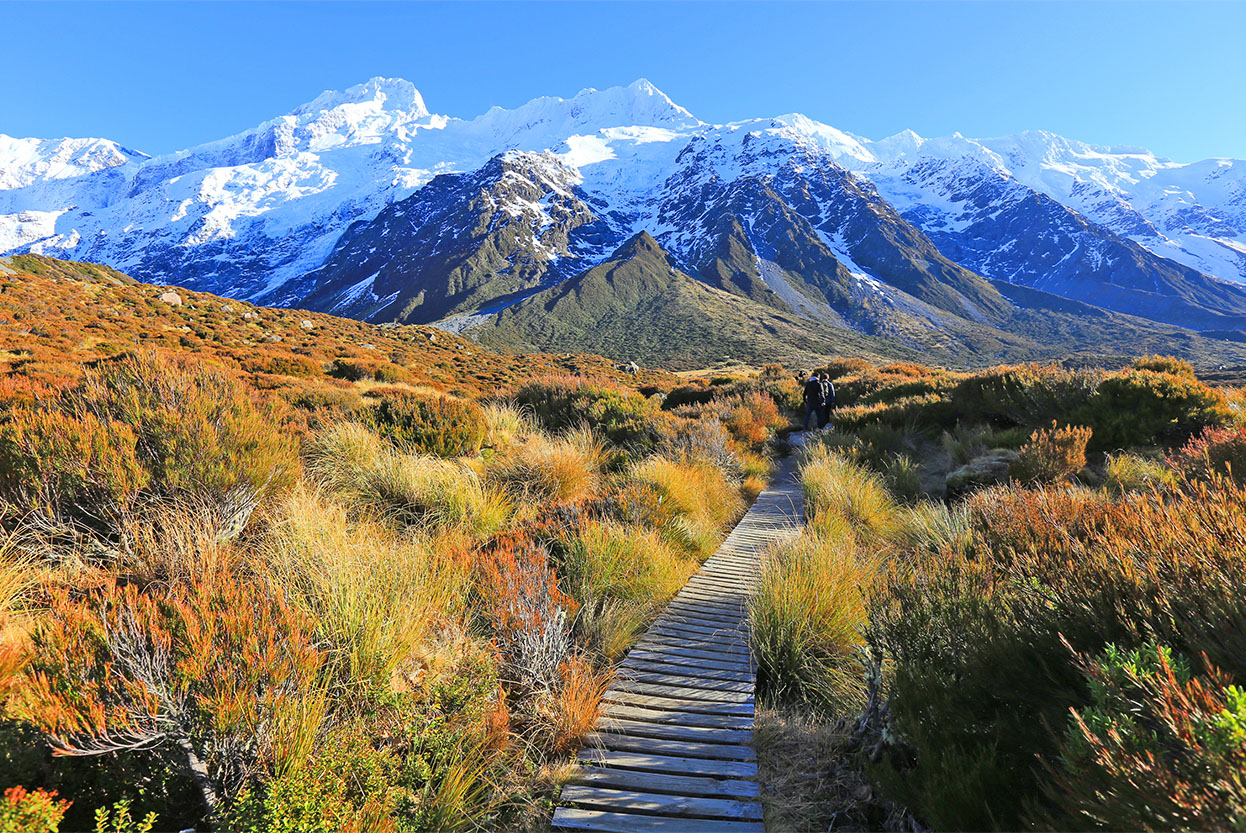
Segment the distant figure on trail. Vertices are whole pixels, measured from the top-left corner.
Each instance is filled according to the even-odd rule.
[[[804,386],[803,399],[805,407],[805,415],[802,425],[802,429],[807,431],[810,417],[814,417],[814,427],[820,429],[824,404],[824,389],[821,382],[816,373],[811,372],[810,377]]]
[[[830,415],[835,403],[835,390],[828,373],[822,372],[819,378],[822,391],[822,407],[820,417],[820,427],[825,428],[830,424]]]

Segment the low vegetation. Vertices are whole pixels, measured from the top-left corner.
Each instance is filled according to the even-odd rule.
[[[1246,627],[1246,495],[1240,473],[1246,426],[1242,390],[1208,386],[1186,362],[1147,356],[1116,372],[1022,365],[958,374],[910,365],[874,368],[848,361],[830,364],[844,408],[805,453],[802,469],[809,523],[801,537],[770,554],[753,604],[760,690],[782,727],[772,750],[762,734],[762,768],[799,803],[770,800],[767,819],[791,829],[823,829],[834,821],[871,829],[915,824],[939,830],[1233,829],[1246,817],[1246,793],[1240,777],[1246,758],[1243,634]],[[821,751],[816,785],[800,778],[780,757],[794,726]]]
[[[272,357],[265,366],[285,380],[276,386],[227,361],[191,360],[178,350],[138,349],[92,360],[53,381],[10,365],[0,403],[0,516],[6,543],[0,557],[0,782],[15,785],[0,803],[0,829],[211,829],[257,831],[540,829],[581,738],[593,727],[613,663],[716,546],[766,478],[775,433],[786,425],[768,389],[795,385],[782,370],[732,378],[692,404],[669,403],[650,377],[533,375],[514,391],[492,390],[487,399],[420,383],[415,374],[342,357],[327,364]],[[289,380],[317,380],[318,388],[291,400]]]

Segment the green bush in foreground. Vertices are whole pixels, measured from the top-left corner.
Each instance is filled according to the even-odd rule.
[[[397,445],[428,454],[444,457],[474,456],[478,454],[485,437],[487,427],[483,411],[474,402],[433,394],[426,394],[396,389],[388,392],[368,411],[368,422],[378,433]]]

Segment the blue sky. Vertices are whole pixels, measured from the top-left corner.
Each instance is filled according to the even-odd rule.
[[[235,133],[290,110],[327,88],[343,88],[381,74],[415,82],[432,111],[469,118],[496,104],[513,107],[537,95],[572,95],[584,86],[605,87],[646,77],[703,120],[719,122],[795,111],[872,139],[909,127],[924,135],[993,136],[1037,127],[1096,143],[1141,145],[1182,162],[1215,155],[1246,158],[1246,3],[760,2],[508,3],[16,3],[0,1],[0,28],[7,33],[0,73],[0,132],[20,136],[104,136],[153,154],[172,151]]]

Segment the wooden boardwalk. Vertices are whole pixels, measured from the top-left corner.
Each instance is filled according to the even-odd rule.
[[[792,533],[804,521],[795,454],[781,461],[771,487],[765,490],[716,552],[678,594],[622,662],[606,695],[596,732],[588,737],[579,755],[580,767],[564,788],[552,823],[555,830],[618,832],[667,831],[674,833],[763,833],[763,819],[752,739],[755,669],[750,653],[746,605],[763,550]]]

